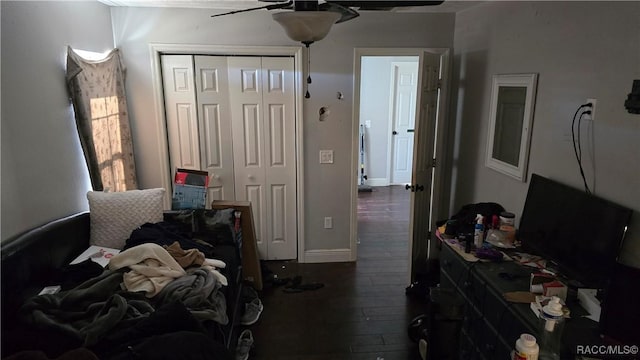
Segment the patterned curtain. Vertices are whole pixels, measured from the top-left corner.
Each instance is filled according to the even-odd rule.
[[[124,85],[124,70],[118,49],[112,50],[103,60],[95,61],[82,58],[69,47],[67,54],[67,68],[66,79],[74,109],[77,127],[90,174],[93,190],[124,191],[137,188],[136,173]]]

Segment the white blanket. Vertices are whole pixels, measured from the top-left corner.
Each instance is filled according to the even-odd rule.
[[[184,270],[176,261],[162,246],[152,243],[145,243],[126,250],[111,258],[108,265],[109,269],[114,270],[128,267],[132,270],[124,274],[123,279],[124,284],[127,290],[133,292],[143,291],[150,298],[156,295],[171,281],[186,274]]]

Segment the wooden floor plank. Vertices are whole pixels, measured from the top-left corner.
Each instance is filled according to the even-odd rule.
[[[407,337],[407,324],[416,316],[426,311],[426,304],[405,295],[404,290],[408,283],[409,192],[400,186],[374,187],[372,192],[359,194],[358,213],[359,241],[357,263],[302,264],[292,261],[266,263],[267,267],[280,278],[302,276],[303,283],[318,282],[325,284],[321,289],[299,293],[285,293],[283,286],[265,288],[260,294],[264,307],[260,320],[250,327],[254,335],[255,343],[249,359],[281,360],[311,360],[315,359],[332,360],[420,360],[416,345]]]

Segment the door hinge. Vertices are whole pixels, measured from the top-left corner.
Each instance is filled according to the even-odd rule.
[[[432,167],[435,168],[437,163],[436,162],[436,158],[433,158],[432,161]]]
[[[427,236],[427,240],[431,240],[431,238],[432,232],[430,231],[428,231]]]
[[[442,87],[442,81],[440,78],[437,83],[437,89],[441,89]]]

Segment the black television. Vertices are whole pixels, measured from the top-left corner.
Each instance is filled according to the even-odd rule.
[[[543,257],[566,278],[581,287],[604,289],[607,285],[621,248],[625,234],[631,218],[632,210],[622,206],[536,174],[532,174],[525,204],[519,225],[518,236],[524,250]]]

